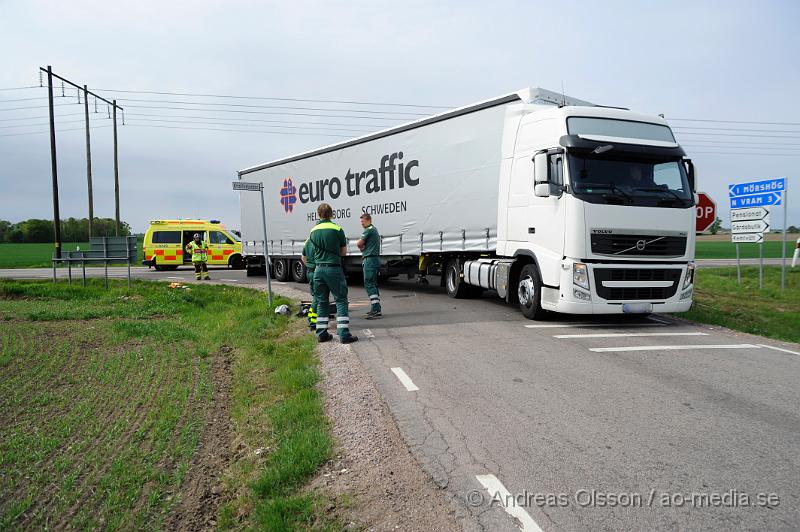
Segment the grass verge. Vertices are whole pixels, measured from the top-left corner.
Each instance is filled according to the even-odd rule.
[[[52,243],[0,243],[0,269],[13,268],[33,268],[52,267],[51,261],[54,247]],[[79,246],[81,250],[89,250],[89,242],[83,242],[81,243],[63,243],[61,248],[65,251],[75,251]],[[141,265],[142,257],[142,240],[140,237],[137,242],[137,259],[133,265]]]
[[[0,281],[0,529],[33,528],[161,528],[181,498],[190,497],[185,481],[205,431],[215,429],[209,404],[219,399],[213,368],[215,357],[228,356],[232,377],[229,397],[233,431],[228,439],[240,449],[219,475],[224,486],[217,521],[221,528],[337,528],[319,508],[326,503],[316,496],[299,494],[302,486],[330,454],[331,440],[316,387],[318,376],[313,337],[303,333],[302,322],[271,313],[262,294],[251,290],[211,285],[194,286],[189,290],[170,290],[165,283],[136,282],[130,292],[123,282],[113,282],[109,291],[93,280],[86,288],[46,282]]]
[[[780,267],[764,267],[764,290],[759,290],[758,267],[742,267],[742,287],[738,286],[736,268],[698,268],[694,295],[695,304],[689,312],[680,316],[703,323],[718,325],[745,332],[786,341],[800,343],[800,269],[786,269],[786,291],[780,291]]]

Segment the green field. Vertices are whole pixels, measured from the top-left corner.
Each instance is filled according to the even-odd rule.
[[[136,282],[130,292],[118,281],[107,290],[94,280],[85,288],[63,283],[0,281],[0,529],[206,529],[211,518],[222,528],[255,529],[339,528],[325,519],[321,497],[301,493],[301,486],[330,455],[331,442],[316,385],[318,378],[314,336],[306,333],[300,319],[278,316],[268,308],[263,294],[252,290],[210,285],[171,290],[166,283]],[[211,488],[217,489],[218,505],[208,495]]]
[[[9,243],[0,243],[0,269],[7,268],[29,268],[52,267],[51,260],[54,248],[52,243],[19,244]],[[83,243],[63,243],[63,251],[74,251],[78,246],[82,250],[89,250],[89,245],[87,241]],[[138,256],[135,264],[140,265],[142,258],[142,242],[141,238],[137,243]]]
[[[764,290],[759,290],[758,267],[742,267],[743,287],[738,286],[736,268],[728,268],[698,269],[696,275],[695,304],[689,312],[680,316],[703,323],[719,325],[749,333],[787,341],[800,343],[800,269],[787,269],[787,282],[785,291],[780,291],[780,267],[764,267]]]
[[[728,241],[720,240],[714,241],[702,240],[698,240],[696,244],[696,259],[736,259],[736,254],[735,244]],[[763,250],[764,258],[780,258],[782,242],[778,241],[770,240],[763,243]],[[758,258],[759,254],[759,245],[755,244],[740,244],[740,258]],[[787,257],[791,259],[795,246],[796,234],[793,239],[791,235],[787,235]]]

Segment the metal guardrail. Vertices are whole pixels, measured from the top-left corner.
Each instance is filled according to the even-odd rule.
[[[72,284],[72,265],[80,262],[82,270],[82,284],[86,286],[86,263],[102,263],[105,268],[104,276],[106,289],[108,286],[108,264],[126,263],[128,267],[127,276],[129,289],[131,285],[131,264],[137,259],[137,239],[134,235],[124,237],[93,237],[89,239],[89,250],[63,251],[60,258],[53,257],[53,282],[57,281],[57,265],[66,263],[68,271],[68,283]]]

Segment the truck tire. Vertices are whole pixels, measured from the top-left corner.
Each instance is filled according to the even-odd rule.
[[[284,259],[277,259],[273,261],[273,271],[275,280],[282,282],[288,280],[290,275],[288,261]]]
[[[463,299],[477,296],[483,291],[479,288],[466,284],[461,276],[460,264],[457,258],[448,262],[444,272],[445,284],[446,289],[449,296],[458,299]]]
[[[546,311],[541,306],[541,301],[542,285],[539,273],[535,264],[527,264],[521,270],[517,286],[517,296],[519,303],[520,310],[525,317],[532,320],[542,319],[545,315]]]
[[[300,283],[308,283],[307,274],[307,270],[305,264],[300,260],[291,260],[291,272],[292,278],[295,282]]]

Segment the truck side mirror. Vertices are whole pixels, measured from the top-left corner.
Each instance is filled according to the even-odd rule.
[[[696,183],[695,170],[694,165],[691,159],[684,159],[687,171],[687,175],[690,187],[692,192],[696,192]]]
[[[536,153],[533,159],[534,163],[534,195],[537,197],[550,197],[549,170],[549,164],[547,152],[543,150],[543,152]]]

